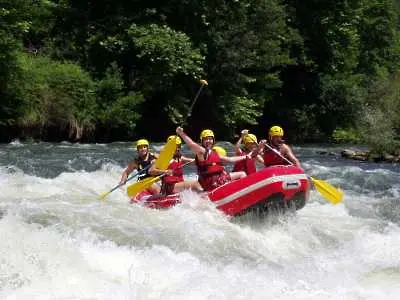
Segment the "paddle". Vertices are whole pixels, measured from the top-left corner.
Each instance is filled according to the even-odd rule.
[[[128,177],[126,181],[119,184],[110,190],[103,193],[99,195],[99,199],[102,200],[112,192],[118,188],[126,184],[126,182],[127,182],[142,174],[149,169],[151,165],[149,165],[135,174],[129,177]]]
[[[165,145],[161,151],[158,158],[156,159],[155,163],[155,167],[158,169],[162,170],[166,170],[169,164],[169,163],[176,151],[177,146],[176,142],[176,138],[171,138]]]
[[[169,140],[163,148],[155,162],[155,167],[158,169],[162,170],[166,170],[168,167],[169,163],[173,156],[176,151],[176,139],[174,138],[170,140]],[[135,183],[129,186],[128,186],[127,190],[128,196],[132,197],[131,196],[131,194],[135,194],[141,191],[147,187],[148,187],[147,182],[149,182],[154,177],[149,177]],[[144,188],[142,187],[145,186]]]
[[[321,195],[327,199],[333,204],[335,205],[340,203],[341,202],[342,202],[343,195],[343,191],[337,189],[331,185],[324,181],[316,179],[310,176],[310,177],[314,184],[317,190]]]
[[[187,124],[186,123],[187,119],[191,116],[192,110],[203,88],[208,85],[208,82],[205,80],[203,79],[199,81],[201,85],[190,107],[188,112],[183,121],[181,127],[182,127]]]
[[[140,181],[132,185],[128,188],[128,195],[129,197],[133,197],[140,192],[151,186],[152,184],[157,182],[161,180],[163,177],[167,175],[168,174],[163,174],[156,177],[150,177]],[[191,162],[187,162],[178,168],[182,168],[189,164],[193,162],[194,161],[189,161]]]
[[[317,190],[322,196],[333,204],[335,205],[341,202],[342,202],[343,196],[343,192],[337,189],[325,181],[316,179],[312,177],[310,177],[313,183]],[[277,150],[273,148],[267,144],[265,144],[269,149],[273,151],[282,158],[290,164],[293,165],[293,163],[286,158]]]
[[[131,197],[135,196],[138,193],[142,191],[161,179],[163,175],[155,177],[150,177],[129,186],[127,190],[128,196]],[[187,114],[183,120],[182,126],[186,124],[187,120],[191,115],[194,106],[200,94],[204,87],[208,85],[208,82],[203,79],[199,81],[201,85],[190,106]],[[161,152],[158,159],[155,163],[155,167],[158,169],[165,170],[168,168],[169,163],[172,158],[174,153],[175,153],[176,147],[175,139],[173,139],[175,148],[171,156],[165,156],[166,160],[160,160],[161,156]],[[163,150],[168,146],[166,145]],[[186,165],[185,163],[182,167]]]

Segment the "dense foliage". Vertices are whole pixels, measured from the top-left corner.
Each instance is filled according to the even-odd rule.
[[[325,141],[333,136],[337,140],[348,137],[367,142],[377,148],[394,150],[400,134],[400,77],[398,73],[400,62],[399,8],[396,0],[282,0],[193,0],[149,1],[21,0],[0,0],[0,138],[4,141],[18,136],[52,140],[70,139],[83,141],[133,139],[143,136],[161,140],[185,119],[202,77],[209,82],[193,109],[188,128],[191,133],[198,133],[202,127],[212,127],[223,139],[230,139],[240,128],[249,127],[265,137],[267,127],[275,123],[284,126],[291,141]]]

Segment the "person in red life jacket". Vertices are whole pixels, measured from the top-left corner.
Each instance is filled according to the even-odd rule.
[[[223,162],[234,163],[238,161],[246,159],[246,156],[238,156],[232,157],[220,156],[217,152],[212,150],[215,143],[215,139],[213,131],[208,129],[202,131],[200,135],[201,145],[194,142],[191,138],[186,135],[181,127],[176,128],[177,134],[183,139],[191,150],[196,154],[195,161],[198,173],[198,180],[203,190],[208,191],[216,188],[232,180],[242,178],[247,175],[243,172],[233,172],[229,174],[224,169]]]
[[[257,137],[253,134],[249,134],[247,130],[243,130],[240,137],[235,146],[235,154],[241,156],[250,154],[252,158],[237,162],[236,162],[234,166],[232,171],[235,172],[240,171],[244,171],[248,175],[257,172],[256,165],[256,161],[259,161],[260,163],[264,163],[263,158],[259,155],[257,150],[258,148]],[[243,142],[244,147],[241,146]]]
[[[138,181],[150,176],[148,172],[151,164],[158,158],[157,154],[150,153],[149,148],[149,142],[145,139],[141,139],[136,142],[137,156],[133,161],[129,163],[127,168],[123,172],[120,180],[120,184],[125,184],[128,176],[135,170],[144,172],[138,176]],[[148,190],[152,193],[159,193],[159,187],[155,184]],[[146,171],[141,171],[144,170]]]
[[[213,151],[217,152],[220,157],[225,156],[227,156],[227,153],[225,149],[219,146],[213,146],[212,149]]]
[[[158,169],[153,165],[149,170],[149,174],[152,176],[166,175],[162,177],[161,194],[166,195],[177,193],[185,189],[193,189],[199,191],[201,190],[201,188],[196,180],[187,180],[185,181],[183,176],[184,174],[183,165],[186,163],[192,162],[195,160],[193,158],[189,158],[182,155],[181,150],[182,142],[180,138],[173,135],[168,137],[167,142],[174,138],[175,138],[177,146],[176,151],[168,166],[167,170],[162,170]]]
[[[219,146],[214,146],[213,145],[212,150],[218,153],[220,157],[227,157],[227,153],[225,149]],[[235,167],[238,163],[239,164],[246,161],[247,159],[246,160],[242,160],[235,163]],[[244,172],[246,171],[242,171],[238,170],[240,171],[235,171],[238,172]]]
[[[219,146],[213,146],[212,150],[216,152],[217,152],[220,157],[227,157],[227,153],[225,149]],[[239,171],[233,171],[229,174],[231,175],[233,173],[244,173],[246,174],[245,171],[237,170]],[[247,158],[244,160],[242,160],[235,163],[235,165],[246,161],[249,159]],[[242,175],[244,174],[241,174],[241,176],[237,178],[239,178],[246,177]]]
[[[300,161],[296,158],[291,149],[288,145],[284,143],[283,138],[284,133],[282,128],[278,126],[272,126],[269,131],[269,141],[263,140],[260,143],[259,148],[259,152],[263,154],[264,163],[265,167],[277,165],[289,165],[289,161],[294,165],[301,168]]]

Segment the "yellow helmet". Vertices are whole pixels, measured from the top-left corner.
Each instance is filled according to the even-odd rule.
[[[219,146],[215,146],[211,149],[216,152],[221,156],[226,156],[226,154],[227,154],[225,149]]]
[[[209,129],[206,129],[202,131],[200,135],[200,138],[201,140],[205,138],[206,137],[213,137],[215,140],[215,137],[213,131]]]
[[[147,146],[147,147],[149,146],[149,142],[145,139],[139,139],[136,144],[136,147],[143,146]]]
[[[181,145],[182,143],[182,141],[180,137],[175,135],[172,135],[168,137],[167,142],[168,142],[173,139],[175,138],[176,144],[177,145]]]
[[[269,131],[269,136],[273,137],[274,136],[278,136],[282,137],[284,134],[284,132],[282,128],[278,126],[272,126]]]
[[[244,136],[243,141],[246,146],[246,144],[257,143],[255,144],[259,143],[257,141],[257,137],[253,134],[246,134],[248,135]]]

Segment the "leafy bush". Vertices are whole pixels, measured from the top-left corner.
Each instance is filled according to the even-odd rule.
[[[379,153],[387,152],[398,153],[400,149],[400,73],[397,73],[391,76],[384,77],[377,81],[371,86],[369,96],[363,108],[359,122],[359,126],[363,139],[370,147],[372,151]]]
[[[80,139],[84,134],[88,134],[94,130],[96,117],[95,85],[89,74],[73,63],[64,63],[54,61],[47,57],[37,57],[26,55],[21,55],[19,59],[20,66],[23,71],[23,79],[18,87],[16,87],[19,91],[19,97],[24,100],[25,104],[23,114],[18,123],[24,128],[33,128],[41,133],[50,128],[53,127],[68,131],[71,139]]]
[[[343,129],[339,128],[334,130],[332,136],[333,141],[337,143],[360,143],[362,142],[362,138],[360,132],[356,130],[358,129],[353,128],[347,129]]]

